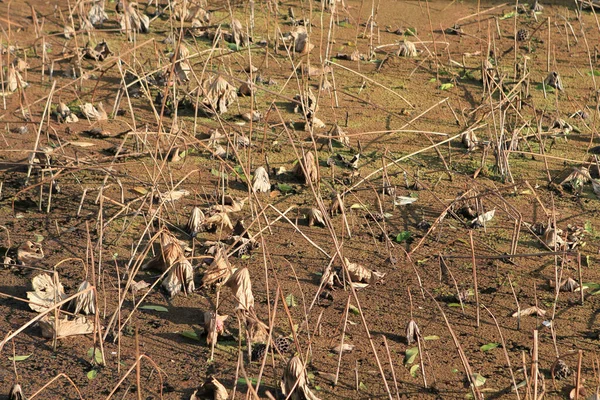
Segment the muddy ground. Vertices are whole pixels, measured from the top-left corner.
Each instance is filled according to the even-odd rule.
[[[174,20],[169,9],[154,16],[156,4],[140,3],[139,9],[151,16],[150,33],[137,33],[131,42],[119,29],[114,1],[105,3],[109,19],[89,33],[83,32],[77,6],[61,2],[0,2],[4,79],[17,56],[29,65],[17,90],[2,97],[0,143],[0,250],[15,259],[15,249],[28,240],[41,243],[45,258],[0,268],[0,332],[4,338],[37,315],[23,300],[39,270],[56,270],[67,294],[74,294],[84,278],[97,283],[99,322],[105,329],[118,309],[123,322],[131,315],[118,340],[113,326],[104,343],[106,366],[99,365],[87,351],[95,345],[93,334],[57,340],[42,338],[40,326],[32,324],[5,345],[0,355],[0,395],[5,395],[17,380],[29,397],[60,373],[70,377],[80,394],[61,376],[39,395],[48,398],[106,398],[117,388],[113,398],[186,399],[212,374],[237,398],[244,398],[255,385],[262,364],[248,360],[246,342],[235,315],[236,303],[228,288],[219,293],[219,313],[231,315],[212,358],[202,330],[202,312],[214,309],[217,299],[214,288],[201,288],[205,243],[230,235],[229,229],[199,233],[193,241],[184,228],[192,208],[215,205],[219,193],[250,199],[241,212],[230,214],[234,224],[241,219],[262,246],[243,257],[230,256],[233,266],[249,268],[257,316],[268,324],[278,297],[272,337],[295,337],[314,394],[323,399],[392,398],[462,399],[473,395],[457,346],[464,354],[484,398],[514,398],[511,369],[521,398],[533,398],[534,384],[521,383],[531,374],[535,329],[541,379],[536,392],[547,398],[569,398],[581,349],[581,381],[589,397],[598,386],[598,285],[599,201],[588,181],[580,189],[560,184],[574,169],[587,165],[595,178],[593,153],[598,142],[597,50],[600,31],[595,14],[585,9],[579,17],[572,2],[548,4],[538,13],[493,1],[472,2],[383,0],[373,3],[376,26],[368,26],[372,3],[346,0],[333,15],[319,2],[256,3],[250,48],[190,35],[191,23]],[[156,284],[141,304],[165,306],[167,312],[133,308],[147,291],[123,293],[126,275],[146,249],[150,238],[164,226],[191,248],[197,291],[170,299]],[[139,97],[125,96],[114,107],[127,70],[141,76],[160,70],[170,72],[169,56],[179,39],[189,48],[193,75],[189,82],[176,82],[177,120],[154,98],[174,88],[149,84]],[[216,71],[234,85],[261,76],[254,97],[240,97],[219,117],[194,112],[194,87]],[[334,255],[333,267],[342,267],[332,236],[336,237],[344,258],[386,274],[381,280],[355,292],[339,287],[312,306],[322,274]],[[309,55],[287,53],[280,35],[295,29],[287,9],[294,7],[295,21],[306,20],[314,48]],[[328,207],[332,193],[343,194],[345,215],[331,216],[331,227],[307,226],[306,208],[317,206],[315,195]],[[104,121],[59,122],[53,112],[60,101],[77,113],[81,103],[103,104],[110,118]],[[268,356],[257,396],[281,396],[279,385],[289,354]],[[294,97],[309,86],[318,99],[317,117],[327,126],[306,131],[304,115],[294,112]],[[316,152],[321,182],[311,187],[289,172],[304,150]],[[69,76],[77,49],[106,40],[113,53],[102,61],[83,59],[78,77]],[[579,229],[556,254],[536,229],[555,220],[564,236]],[[273,188],[267,193],[251,194],[244,174],[268,165]],[[209,2],[210,30],[230,30],[231,18],[228,4]],[[482,66],[487,54],[504,89],[490,95],[482,81]],[[498,168],[495,148],[502,133],[505,141],[520,138],[507,156],[510,173]],[[406,329],[412,315],[420,330],[423,359],[407,357],[417,345],[407,343]],[[344,339],[355,347],[341,356],[338,385],[333,385],[339,357],[331,350],[340,344],[347,304],[351,304]],[[217,128],[226,133],[227,159],[213,156],[209,134]],[[556,277],[586,282],[582,306],[580,291],[554,290]],[[190,194],[173,202],[150,201],[154,192],[167,192],[176,185]],[[250,4],[231,3],[231,12],[250,33]],[[308,77],[292,67],[308,63],[318,69],[327,56],[333,71]],[[51,165],[42,172],[46,157],[40,152],[28,181],[29,155],[36,149],[51,149]],[[567,378],[553,382],[552,371],[558,355],[573,373]],[[564,91],[542,85],[549,67],[561,75]],[[134,372],[120,382],[136,361],[136,329],[140,354],[146,354],[137,383]],[[349,147],[327,138],[335,123],[350,136]],[[383,166],[395,195],[417,200],[409,204],[396,206],[379,169]],[[395,55],[403,40],[414,42],[419,53],[413,58]],[[547,313],[514,318],[518,305],[523,309],[536,305]],[[255,108],[264,118],[250,124],[237,116]],[[161,272],[141,271],[134,279],[154,284]],[[476,143],[469,150],[459,135],[475,127]],[[72,13],[76,35],[66,40],[62,30]],[[494,218],[474,227],[472,219],[495,209]],[[476,255],[479,326],[471,252]],[[54,179],[61,188],[48,199],[50,182]],[[235,146],[239,137],[250,138],[251,146]],[[515,41],[515,31],[527,30],[525,41]],[[361,153],[356,169],[344,162]],[[463,206],[469,204],[476,214],[465,218]],[[89,134],[91,128],[101,128],[108,137]],[[171,162],[171,148],[186,152]],[[356,61],[342,59],[356,51],[362,56]],[[181,333],[194,331],[201,340],[193,340]],[[525,79],[514,63],[527,66]],[[333,87],[319,91],[325,77]],[[573,128],[553,126],[559,118]],[[12,363],[13,349],[23,360]],[[145,260],[160,249],[154,244]],[[292,206],[285,219],[276,217]],[[250,63],[259,69],[245,72]],[[457,23],[461,34],[450,30]]]

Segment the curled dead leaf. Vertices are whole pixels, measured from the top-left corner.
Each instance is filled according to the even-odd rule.
[[[219,247],[216,251],[213,260],[206,270],[202,279],[202,287],[216,286],[218,289],[229,280],[233,272],[233,268],[229,262],[225,250]]]
[[[210,13],[205,10],[206,5],[206,1],[185,0],[183,1],[176,1],[172,2],[172,6],[173,14],[178,21],[184,20],[183,21],[188,22],[196,20],[204,24],[210,23]]]
[[[347,267],[351,279],[353,283],[358,283],[373,284],[382,279],[385,275],[385,273],[382,273],[375,270],[371,270],[357,263],[352,263],[345,257],[345,263]]]
[[[86,292],[81,294],[72,300],[71,301],[71,306],[74,310],[74,314],[77,314],[81,312],[85,314],[95,314],[95,290],[90,290]],[[83,292],[87,289],[91,287],[91,284],[86,280],[79,285],[78,292]]]
[[[50,317],[46,316],[38,322],[41,329],[43,338],[52,338],[56,335],[57,339],[65,338],[70,336],[88,334],[93,333],[94,327],[94,323],[89,321],[84,317],[80,317],[70,320],[66,317],[63,319],[59,319],[58,324],[55,323],[54,317]]]
[[[190,398],[190,400],[199,400],[200,398],[218,400],[226,400],[230,397],[226,389],[215,377],[211,376],[205,381],[199,389],[194,392]]]
[[[30,241],[25,241],[17,250],[17,259],[22,263],[27,265],[38,261],[44,258],[44,254],[43,249],[41,243],[34,243]]]
[[[237,200],[232,198],[226,195],[223,204],[213,205],[210,209],[212,211],[228,213],[239,212],[242,210],[248,198],[245,198]]]
[[[138,4],[134,2],[126,2],[123,8],[124,13],[118,16],[121,32],[127,34],[129,40],[133,40],[133,33],[149,33],[150,18],[137,9]]]
[[[347,343],[342,344],[344,345],[340,344],[338,345],[331,350],[333,353],[338,354],[339,354],[343,352],[349,352],[353,350],[355,346],[351,344]]]
[[[250,310],[254,308],[254,297],[252,291],[252,286],[248,269],[244,267],[237,270],[230,277],[225,284],[227,286],[231,289],[238,303],[236,309],[244,311]]]
[[[232,223],[227,213],[225,212],[217,212],[206,217],[204,224],[207,230],[213,230],[218,228],[221,229],[226,227],[231,230],[233,229]]]
[[[398,56],[407,57],[416,57],[418,54],[415,44],[409,41],[406,40],[401,43],[400,43],[397,54]]]
[[[546,313],[546,311],[536,306],[531,306],[531,307],[524,309],[518,311],[512,314],[512,317],[519,317],[531,315],[544,316]]]
[[[319,209],[312,207],[307,211],[308,225],[311,226],[317,224],[321,226],[325,226],[325,223],[324,218],[322,213]]]
[[[310,152],[305,153],[301,161],[295,164],[292,170],[293,173],[300,178],[304,178],[306,184],[309,184],[311,182],[316,183],[318,180],[318,171],[316,162],[315,157],[313,153],[309,151]]]
[[[319,398],[312,392],[308,386],[308,375],[302,362],[297,356],[293,356],[288,362],[284,371],[281,383],[281,389],[284,395],[291,399],[298,400],[302,399],[311,400],[319,400]]]
[[[205,216],[199,207],[194,207],[187,222],[186,227],[187,232],[194,238],[200,231],[204,230]]]
[[[193,267],[189,260],[182,256],[180,256],[171,266],[169,272],[162,282],[162,286],[168,294],[170,298],[174,297],[177,294],[182,291],[187,295],[195,290]]]
[[[109,17],[105,11],[103,2],[100,2],[93,5],[90,9],[87,17],[90,23],[94,26],[100,25],[104,23]]]
[[[224,323],[227,319],[229,315],[219,315],[212,312],[208,311],[204,313],[204,330],[207,337],[207,345],[210,346],[214,343],[217,343],[218,336],[223,334],[225,330]]]
[[[17,383],[15,383],[11,388],[8,395],[8,400],[25,400],[25,397],[22,391],[22,390],[21,386]]]
[[[35,276],[32,280],[33,291],[27,293],[27,298],[30,300],[29,307],[33,310],[40,313],[45,311],[52,306],[68,297],[64,292],[64,289],[57,276],[56,281],[46,273],[42,273],[42,274]]]
[[[315,46],[309,42],[309,39],[307,29],[303,26],[298,26],[287,36],[292,39],[293,50],[298,53],[303,54],[308,54]]]
[[[87,103],[83,104],[80,108],[81,113],[87,118],[91,121],[100,121],[107,120],[108,116],[103,106],[102,102],[98,103],[98,108],[94,107],[91,103]]]
[[[420,335],[420,331],[418,326],[416,322],[412,319],[411,319],[408,324],[406,330],[406,337],[407,343],[409,346],[413,343],[417,341],[418,336]]]
[[[256,192],[266,192],[270,191],[271,187],[269,176],[267,171],[264,167],[260,166],[254,171],[253,182],[253,190]]]
[[[205,80],[202,85],[204,97],[203,104],[210,108],[213,111],[219,114],[222,114],[228,111],[228,107],[237,99],[237,91],[235,87],[230,84],[220,75],[216,75]]]

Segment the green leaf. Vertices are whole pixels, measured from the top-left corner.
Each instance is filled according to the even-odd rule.
[[[297,302],[294,296],[290,292],[285,298],[286,303],[288,307],[295,307],[297,306]]]
[[[240,377],[237,382],[239,384],[243,384],[247,385],[247,380],[245,378],[241,377]],[[253,384],[251,385],[256,385],[257,381],[255,378],[250,378],[249,381]]]
[[[349,306],[349,310],[352,314],[359,315],[360,315],[360,311],[356,306],[352,305]]]
[[[238,51],[242,48],[234,43],[229,43],[228,46],[229,49],[233,51]]]
[[[198,341],[200,341],[200,339],[196,332],[192,330],[186,330],[188,331],[183,331],[179,332],[180,335],[186,338]]]
[[[37,243],[41,243],[44,239],[44,236],[40,235],[41,234],[36,234],[35,237],[35,239]]]
[[[213,168],[213,169],[210,170],[210,173],[215,176],[221,178],[227,178],[227,174],[218,170]]]
[[[480,387],[484,385],[487,379],[482,375],[478,373],[474,373],[472,376],[472,378],[473,382],[476,387]]]
[[[293,187],[287,184],[282,183],[278,183],[280,184],[277,184],[277,187],[280,192],[286,194],[293,192]]]
[[[33,353],[32,354],[26,355],[16,355],[14,358],[9,356],[8,359],[11,361],[22,361],[26,360],[30,357],[31,357]]]
[[[414,364],[416,365],[411,366],[410,371],[411,376],[415,378],[417,377],[417,372],[420,367],[420,365],[418,364]]]
[[[461,307],[461,304],[459,303],[448,303],[448,305],[447,303],[448,307]],[[465,307],[467,306],[465,305],[464,305]]]
[[[87,378],[90,380],[92,380],[96,378],[98,371],[95,369],[91,369],[87,374]]]
[[[87,353],[88,357],[91,358],[93,357],[95,362],[98,364],[102,364],[103,361],[101,351],[100,353],[100,349],[96,348],[94,352],[94,348],[93,347],[89,349]]]
[[[426,336],[425,335],[424,340],[429,341],[439,340],[440,339],[439,336],[435,335],[429,335],[431,336]]]
[[[492,342],[481,346],[480,349],[482,352],[486,352],[494,349],[498,347],[499,347],[500,344],[498,343]]]
[[[588,76],[592,76],[592,75],[596,76],[600,76],[600,71],[596,70],[593,70],[593,72],[591,71],[586,71],[586,73]]]
[[[158,305],[143,305],[145,306],[140,306],[139,309],[156,311],[159,312],[168,312],[168,310],[166,307]]]
[[[590,221],[589,220],[585,222],[584,227],[585,232],[592,235],[594,234],[594,229]]]
[[[429,82],[433,83],[437,81],[438,80],[434,77],[432,78],[431,79],[430,77]]]
[[[453,368],[451,372],[453,373],[457,373],[460,371],[458,369],[454,368]]]
[[[350,206],[351,209],[362,209],[366,210],[369,208],[365,205],[364,205],[357,203],[355,203]]]
[[[367,391],[367,386],[361,381],[359,384],[359,389],[363,391]]]
[[[448,90],[454,87],[455,86],[451,83],[445,83],[440,86],[441,91],[442,90]]]
[[[503,20],[508,19],[513,17],[515,16],[515,12],[513,11],[506,13],[498,19]]]
[[[417,29],[414,27],[410,27],[406,29],[404,33],[405,36],[416,36],[417,33]]]
[[[543,83],[539,83],[535,86],[537,90],[543,91],[545,87],[545,91],[548,93],[553,93],[555,89],[553,87],[546,85],[542,82]]]
[[[415,359],[419,352],[418,347],[411,347],[413,348],[408,348],[405,352],[404,364],[407,366],[413,363],[414,363]]]
[[[412,235],[410,231],[402,231],[396,236],[395,240],[397,243],[401,243],[407,241],[411,238]]]

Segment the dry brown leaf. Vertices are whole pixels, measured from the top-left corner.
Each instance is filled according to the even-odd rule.
[[[523,309],[512,314],[512,317],[519,317],[531,315],[544,316],[546,313],[546,311],[536,306],[531,306],[531,307],[524,309]]]
[[[419,54],[415,46],[415,44],[409,41],[406,40],[400,44],[398,50],[397,54],[398,56],[407,57],[415,57]]]
[[[102,102],[98,103],[98,108],[94,107],[91,103],[87,103],[83,104],[80,108],[82,114],[87,118],[92,121],[100,121],[107,120],[108,116],[103,106]]]
[[[288,362],[285,368],[281,383],[282,394],[291,400],[320,400],[317,396],[312,393],[308,386],[308,376],[303,363],[297,356],[293,356]]]
[[[210,13],[205,10],[206,2],[201,2],[195,1],[186,0],[182,1],[177,1],[172,3],[173,14],[178,21],[182,20],[186,22],[197,20],[203,24],[206,24],[210,22]]]
[[[328,265],[325,269],[321,277],[320,286],[325,288],[334,289],[334,286],[336,282],[341,283],[339,278],[336,272],[332,267],[331,265]]]
[[[269,176],[267,171],[264,167],[260,166],[255,170],[253,181],[253,190],[256,192],[266,192],[270,191],[271,187]]]
[[[46,316],[38,322],[42,331],[42,336],[45,338],[53,338],[55,334],[57,339],[65,338],[70,336],[94,333],[93,332],[94,328],[94,323],[87,320],[87,317],[78,317],[72,320],[64,319],[59,319],[58,327],[57,328],[53,317]]]
[[[238,46],[248,46],[249,39],[244,29],[242,24],[239,20],[234,18],[231,25],[233,42]]]
[[[294,165],[292,172],[297,176],[304,179],[306,184],[309,184],[311,182],[316,183],[318,180],[318,172],[315,158],[313,153],[309,151],[304,155],[302,160]]]
[[[579,283],[572,278],[568,277],[570,278],[568,278],[562,282],[561,281],[560,289],[564,291],[573,292],[580,287]]]
[[[179,51],[171,54],[170,60],[174,65],[174,72],[181,83],[182,82],[189,82],[189,75],[192,71],[192,67],[187,59],[189,56],[189,50],[182,44],[179,45]]]
[[[218,336],[223,334],[225,330],[224,323],[227,319],[229,315],[219,315],[210,311],[206,311],[208,312],[204,312],[204,330],[207,337],[207,345],[210,346],[214,343],[217,343]]]
[[[45,273],[35,276],[32,280],[33,291],[27,293],[27,298],[30,300],[29,307],[33,310],[40,313],[45,311],[52,306],[68,297],[64,292],[64,288],[58,279],[55,283],[52,277]]]
[[[242,210],[248,198],[243,198],[243,199],[231,201],[229,204],[220,204],[212,206],[210,209],[212,211],[227,213],[229,213],[238,212]]]
[[[332,353],[339,354],[343,352],[348,352],[352,351],[355,347],[354,345],[347,343],[342,344],[344,345],[339,344],[330,351],[334,352]]]
[[[44,258],[44,254],[43,249],[41,243],[34,243],[30,241],[25,241],[17,250],[17,259],[21,262],[27,265],[35,262],[40,260]]]
[[[204,230],[205,215],[204,214],[199,207],[193,207],[192,211],[188,221],[186,225],[186,229],[189,234],[193,237],[198,233]]]
[[[91,7],[87,17],[90,23],[95,26],[100,25],[104,23],[104,21],[108,20],[109,18],[104,9],[104,3],[100,2],[95,4]]]
[[[305,27],[301,26],[297,26],[290,34],[290,36],[293,40],[293,50],[298,53],[302,54],[306,54],[310,52],[315,46],[309,42],[308,33]]]
[[[465,147],[470,151],[471,151],[476,147],[478,143],[478,139],[473,130],[468,130],[468,131],[464,133],[461,137],[462,142]]]
[[[413,343],[417,341],[417,337],[421,334],[420,333],[417,323],[415,321],[411,319],[408,324],[406,330],[406,337],[407,343],[409,346]]]
[[[127,34],[129,40],[133,40],[133,33],[148,33],[150,21],[149,17],[141,12],[137,8],[138,4],[134,2],[126,2],[124,9],[124,14],[118,16],[121,32]]]
[[[541,238],[548,247],[552,249],[557,248],[555,247],[562,248],[566,244],[564,240],[561,236],[564,232],[560,229],[554,229],[549,225],[545,230]]]
[[[8,395],[8,400],[25,400],[25,397],[22,391],[22,390],[21,386],[17,383],[15,383],[11,388]]]
[[[77,314],[81,312],[85,314],[95,314],[95,290],[90,290],[85,293],[81,294],[72,300],[71,301],[71,306],[74,310],[74,314]],[[86,280],[81,283],[78,289],[78,292],[82,292],[91,287],[91,284]]]
[[[222,114],[228,111],[228,107],[237,99],[237,91],[235,87],[230,84],[220,75],[216,75],[211,78],[209,78],[204,81],[202,86],[204,95],[203,103],[216,113]]]
[[[323,226],[325,226],[325,223],[323,215],[321,211],[316,208],[313,207],[308,210],[307,214],[308,222],[308,226],[312,226],[316,224]]]
[[[219,247],[216,251],[213,260],[206,270],[202,279],[202,287],[207,287],[215,285],[218,289],[229,280],[233,272],[233,269],[227,258],[225,250]]]
[[[65,25],[63,31],[63,35],[66,39],[70,39],[75,36],[75,31],[71,25]]]
[[[180,256],[170,267],[170,269],[167,275],[162,282],[162,286],[168,294],[171,299],[177,294],[182,291],[187,295],[195,290],[193,267],[189,260],[182,256]]]
[[[252,286],[248,269],[244,267],[236,270],[227,281],[225,285],[231,289],[238,303],[236,309],[246,311],[254,308],[254,297],[252,291]]]
[[[185,196],[189,195],[191,193],[187,190],[183,189],[174,189],[160,194],[160,198],[164,201],[172,202],[180,199]]]
[[[15,92],[19,87],[26,88],[28,84],[22,77],[19,71],[17,71],[14,65],[10,65],[8,71],[5,83],[5,88],[9,92]]]
[[[385,273],[382,273],[375,270],[371,270],[361,265],[356,263],[352,263],[345,257],[345,262],[353,284],[356,283],[373,284],[382,279],[385,275]]]
[[[190,398],[190,400],[198,400],[201,398],[205,399],[220,400],[226,400],[230,397],[226,389],[216,378],[211,376],[205,381],[199,389],[194,392]]]
[[[350,139],[346,132],[341,129],[338,124],[335,124],[333,128],[330,133],[330,134],[333,138],[344,146],[349,147],[350,145]]]
[[[160,250],[157,255],[141,267],[142,270],[151,269],[163,272],[167,271],[174,264],[183,258],[185,258],[183,249],[176,238],[175,238],[167,231],[163,231],[160,237]]]
[[[206,229],[210,230],[227,227],[231,230],[233,229],[233,225],[227,213],[223,212],[219,212],[206,217],[204,224]]]

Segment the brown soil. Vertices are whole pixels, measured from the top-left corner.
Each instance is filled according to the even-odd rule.
[[[271,176],[271,183],[291,185],[293,193],[258,194],[232,220],[244,220],[252,235],[265,228],[265,219],[255,217],[268,203],[281,211],[296,206],[287,216],[323,253],[296,231],[291,223],[280,218],[258,238],[262,245],[247,257],[230,259],[235,266],[250,269],[257,314],[267,324],[279,292],[272,336],[295,336],[315,394],[324,399],[388,397],[387,389],[401,398],[462,399],[471,393],[456,344],[460,344],[472,371],[488,379],[479,389],[486,398],[515,398],[505,351],[518,384],[532,371],[533,331],[538,330],[539,369],[545,383],[545,398],[568,398],[573,376],[552,383],[551,368],[559,353],[570,368],[577,370],[577,350],[583,350],[581,372],[588,395],[596,390],[595,353],[600,339],[596,319],[600,298],[588,289],[582,306],[579,292],[556,292],[549,284],[558,269],[562,277],[580,279],[576,254],[517,257],[511,260],[497,256],[509,254],[517,215],[527,224],[546,223],[545,211],[554,212],[558,228],[586,227],[585,246],[580,245],[583,282],[600,282],[597,264],[600,207],[589,182],[578,195],[555,184],[588,158],[597,134],[596,78],[590,73],[600,33],[594,14],[584,10],[580,22],[571,3],[546,5],[541,15],[509,15],[513,8],[507,5],[461,20],[462,36],[443,33],[461,18],[477,13],[477,2],[379,1],[372,45],[394,44],[405,39],[415,42],[420,54],[412,58],[377,52],[373,61],[346,61],[334,57],[335,91],[318,91],[321,78],[297,79],[285,50],[272,51],[277,27],[284,33],[292,29],[284,14],[293,5],[297,19],[311,19],[312,65],[325,56],[331,13],[321,11],[321,3],[281,2],[276,25],[267,16],[267,4],[257,1],[253,43],[270,40],[268,54],[259,46],[233,53],[222,41],[209,59],[212,41],[184,36],[191,53],[202,53],[191,61],[196,75],[219,70],[235,86],[248,79],[244,69],[251,59],[262,77],[278,84],[259,85],[254,106],[266,116],[262,122],[242,125],[236,115],[251,110],[251,98],[240,98],[221,119],[197,116],[190,107],[179,109],[179,134],[156,137],[159,121],[171,131],[172,117],[156,118],[149,98],[122,98],[117,115],[107,121],[63,124],[42,115],[53,83],[48,76],[49,64],[55,60],[52,111],[59,100],[71,106],[102,102],[110,115],[122,80],[116,60],[120,55],[123,67],[144,74],[167,65],[173,45],[162,42],[172,30],[168,11],[152,22],[150,34],[139,34],[133,44],[119,31],[113,2],[107,4],[110,19],[102,28],[68,41],[61,35],[69,10],[64,2],[33,2],[42,31],[37,39],[30,6],[23,2],[1,2],[2,45],[16,46],[15,53],[3,55],[3,68],[18,55],[29,63],[26,89],[6,96],[0,119],[6,128],[0,136],[0,215],[1,255],[28,240],[41,241],[46,257],[37,263],[0,268],[0,333],[7,336],[37,315],[23,302],[32,277],[55,266],[67,294],[73,294],[83,279],[97,279],[100,322],[105,328],[118,307],[120,279],[136,261],[158,228],[164,226],[195,249],[196,287],[200,287],[204,241],[219,239],[220,233],[201,233],[194,241],[182,230],[193,206],[209,207],[223,188],[219,170],[227,173],[225,192],[239,198],[249,194],[239,166],[250,172],[268,160],[270,168],[291,167],[302,150],[317,150],[322,182],[317,188],[327,207],[333,189],[341,193],[383,165],[447,138],[430,132],[456,135],[475,125],[479,139],[495,143],[502,124],[500,111],[489,112],[490,101],[480,81],[483,56],[490,45],[509,90],[515,85],[514,64],[528,58],[530,88],[519,114],[506,107],[507,138],[529,121],[532,129],[519,131],[528,138],[509,158],[514,183],[494,170],[494,149],[490,148],[481,171],[482,150],[466,151],[459,138],[391,165],[386,170],[398,195],[418,198],[410,205],[394,206],[391,197],[382,194],[382,178],[379,172],[345,195],[347,227],[341,214],[332,218],[331,229],[307,225],[303,209],[316,205],[312,190],[290,174]],[[104,343],[106,366],[97,366],[87,352],[95,344],[92,334],[53,341],[43,339],[35,323],[5,345],[0,356],[0,393],[7,393],[16,380],[11,353],[32,356],[15,364],[19,382],[29,397],[60,373],[68,375],[85,399],[105,398],[121,383],[113,398],[186,399],[212,374],[237,398],[247,397],[246,377],[255,384],[262,364],[249,361],[234,311],[236,304],[227,288],[220,295],[219,313],[232,315],[225,324],[229,334],[219,340],[212,360],[200,324],[202,312],[213,309],[217,299],[214,290],[206,288],[170,299],[159,290],[151,290],[142,304],[164,305],[169,311],[135,310],[118,344],[112,331]],[[358,304],[349,290],[331,290],[332,299],[310,307],[319,287],[320,275],[336,251],[331,232],[338,238],[344,257],[386,274],[382,281],[357,291]],[[371,12],[371,3],[349,0],[334,21],[332,55],[369,52],[370,30],[364,26]],[[497,210],[485,228],[469,229],[467,221],[448,216],[429,234],[418,226],[422,220],[432,225],[457,196],[472,188],[482,210]],[[83,60],[89,80],[66,78],[69,60],[59,60],[86,42],[107,41],[115,55],[102,62]],[[224,163],[207,152],[209,130],[216,128],[252,138],[252,147],[236,149],[239,158]],[[318,116],[328,127],[314,131],[314,143],[290,100],[307,84],[319,98]],[[53,171],[62,190],[54,194],[47,214],[49,172],[34,167],[32,179],[25,186],[28,161],[40,129],[39,148],[53,147]],[[279,384],[288,355],[267,358],[258,396],[280,395]],[[406,328],[412,314],[423,337],[426,389],[418,357],[406,366]],[[157,205],[149,206],[144,193],[169,190],[177,183],[192,194],[165,206],[145,231]],[[547,76],[548,17],[551,21],[551,69],[559,72],[566,90],[544,94],[537,86]],[[456,290],[473,293],[470,233],[473,237],[480,307],[480,324],[477,328],[475,296],[467,296],[463,310],[457,306]],[[338,384],[333,387],[330,377],[338,368],[338,356],[330,350],[339,344],[347,302],[352,304],[344,340],[356,347],[342,356]],[[549,251],[523,224],[518,239],[516,254],[542,254]],[[558,117],[578,127],[581,132],[538,141],[537,121],[545,133]],[[63,376],[39,394],[46,398],[79,398],[78,394]],[[337,122],[351,137],[351,149],[328,145],[327,132]],[[139,398],[134,371],[120,383],[136,360],[135,330],[141,352],[154,362],[142,361]],[[361,150],[357,175],[339,161],[332,169],[326,161],[340,154],[348,159]],[[227,3],[209,4],[214,23],[230,23]],[[547,315],[512,318],[518,304],[523,309],[537,304]],[[127,295],[120,312],[125,321],[144,292]],[[163,162],[172,143],[188,153],[180,162]],[[248,4],[233,5],[233,13],[247,26]],[[515,26],[529,30],[532,40],[514,43]],[[95,126],[113,134],[108,138],[94,138],[83,132]],[[153,284],[161,273],[142,272],[135,278]],[[122,145],[129,155],[117,158],[107,150]],[[423,190],[405,187],[404,171],[411,185],[417,175]],[[393,241],[403,231],[411,231],[410,243]],[[184,331],[197,331],[200,342],[181,336]],[[484,352],[480,346],[504,341],[505,345]],[[569,117],[584,108],[590,116],[584,120]],[[266,220],[275,221],[278,212],[267,207]],[[295,300],[288,312],[281,305],[291,295]],[[386,220],[373,221],[372,214],[392,214]],[[396,34],[410,29],[416,29],[417,37]],[[190,83],[179,86],[179,94],[196,86]],[[481,11],[502,3],[484,1]],[[439,255],[446,256],[447,268],[442,268]],[[294,56],[295,66],[307,58]],[[153,100],[159,89],[150,87]],[[25,126],[26,134],[13,130]]]

